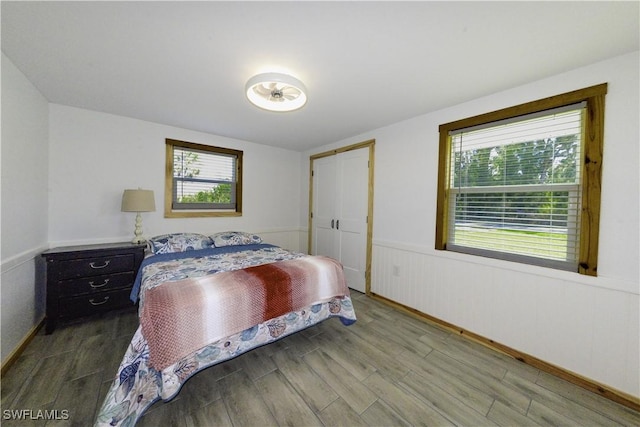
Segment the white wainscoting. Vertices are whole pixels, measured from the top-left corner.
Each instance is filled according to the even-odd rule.
[[[292,251],[307,253],[306,240],[306,229],[300,228],[287,228],[283,229],[279,229],[254,232],[261,237],[265,243],[273,244]]]
[[[2,299],[1,314],[1,358],[3,366],[9,357],[44,317],[45,307],[45,288],[43,278],[43,266],[40,254],[48,247],[38,247],[2,261],[0,282]]]
[[[371,291],[379,295],[497,342],[633,396],[640,396],[639,349],[640,321],[639,294],[620,289],[637,289],[637,285],[604,278],[588,278],[577,274],[474,257],[385,241],[374,241],[373,248]]]

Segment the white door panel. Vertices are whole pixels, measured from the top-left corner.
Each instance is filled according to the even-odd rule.
[[[336,259],[338,258],[334,256],[335,248],[335,236],[333,230],[316,227],[314,230],[314,255],[322,255],[329,256]]]
[[[369,152],[368,147],[314,160],[313,168],[312,233],[312,244],[313,254],[329,256],[340,261],[343,265],[348,286],[361,292],[365,292],[368,197],[368,184],[369,174],[368,170]]]
[[[314,160],[313,193],[313,216],[312,220],[313,228],[312,232],[313,237],[312,254],[329,256],[334,257],[335,248],[334,235],[333,231],[335,226],[335,208],[336,168],[336,161],[330,157]]]
[[[368,173],[369,151],[368,147],[356,150],[344,152],[337,156],[339,180],[339,203],[337,203],[338,233],[340,240],[340,260],[343,264],[347,283],[350,287],[361,292],[365,291],[366,248],[367,234],[368,190]]]
[[[340,232],[340,260],[343,265],[345,276],[348,286],[361,292],[365,292],[365,264],[366,246],[362,246],[362,241],[360,233],[344,232]],[[363,248],[365,252],[363,255]]]

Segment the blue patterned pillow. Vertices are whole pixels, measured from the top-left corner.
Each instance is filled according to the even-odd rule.
[[[222,232],[211,235],[210,237],[215,247],[233,246],[242,245],[257,244],[262,243],[262,239],[260,236],[244,232],[230,231]]]
[[[167,234],[154,237],[148,240],[148,244],[150,251],[154,254],[174,253],[210,248],[212,245],[212,241],[208,236],[195,233],[174,233],[172,234]]]

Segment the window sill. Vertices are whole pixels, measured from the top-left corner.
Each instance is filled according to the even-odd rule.
[[[242,212],[232,211],[165,211],[164,216],[166,218],[185,218],[208,217],[237,217],[242,216]]]

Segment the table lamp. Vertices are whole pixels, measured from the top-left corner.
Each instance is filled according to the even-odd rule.
[[[132,242],[138,244],[143,243],[147,240],[142,235],[142,221],[141,212],[151,212],[155,211],[155,205],[154,194],[152,190],[134,189],[125,189],[123,195],[121,209],[122,212],[136,212],[135,228],[134,233],[135,236]]]

